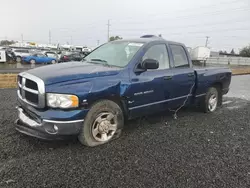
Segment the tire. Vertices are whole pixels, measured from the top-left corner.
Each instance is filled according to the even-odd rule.
[[[206,113],[211,113],[215,111],[216,111],[217,107],[219,106],[220,98],[221,93],[218,88],[214,87],[210,87],[207,92],[204,100],[202,103],[202,110]]]
[[[16,62],[21,63],[22,62],[22,58],[19,56],[16,57]]]
[[[56,60],[52,60],[51,63],[52,64],[56,64],[57,63]]]
[[[36,65],[36,61],[33,59],[31,59],[30,62],[30,64],[34,65],[35,63]]]
[[[93,147],[104,144],[119,137],[121,134],[122,130],[124,126],[124,117],[123,112],[119,105],[116,103],[112,101],[108,100],[101,100],[93,105],[85,118],[83,126],[78,137],[78,139],[81,143],[82,144],[89,147]]]

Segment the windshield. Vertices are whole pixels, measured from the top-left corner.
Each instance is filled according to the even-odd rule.
[[[110,42],[103,45],[85,57],[83,61],[85,61],[103,64],[120,67],[125,67],[143,44],[144,43],[139,43],[123,41],[113,41],[115,42]]]

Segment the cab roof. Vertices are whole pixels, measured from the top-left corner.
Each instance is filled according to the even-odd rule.
[[[152,35],[145,35],[139,38],[131,38],[118,40],[121,41],[135,42],[142,43],[147,43],[155,41],[164,41],[169,44],[173,44],[184,45],[184,44],[177,42],[172,41],[168,41],[164,39],[161,37],[156,36]]]

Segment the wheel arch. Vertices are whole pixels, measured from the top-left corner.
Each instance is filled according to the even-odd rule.
[[[222,90],[223,86],[224,85],[220,82],[214,82],[211,86],[211,87],[215,87]]]
[[[122,97],[118,95],[110,95],[108,96],[104,96],[98,99],[99,100],[92,101],[88,103],[88,108],[90,108],[95,104],[101,101],[105,100],[109,100],[116,103],[121,109],[123,112],[124,118],[126,119],[128,118],[128,114],[127,101],[125,97]]]
[[[218,103],[220,107],[222,104],[222,94],[223,84],[220,82],[215,82],[209,87],[215,87],[217,89],[218,93]]]

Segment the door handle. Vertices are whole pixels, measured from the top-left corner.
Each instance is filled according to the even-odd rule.
[[[172,78],[172,76],[164,76],[164,80],[171,80]]]
[[[190,73],[189,72],[188,77],[193,77],[194,75],[194,73]]]

